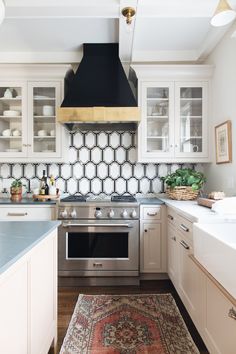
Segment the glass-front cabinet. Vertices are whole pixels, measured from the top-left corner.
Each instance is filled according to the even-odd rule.
[[[27,88],[25,84],[20,82],[16,83],[12,82],[1,82],[0,89],[0,156],[10,157],[17,156],[25,156],[27,152],[27,147],[24,143],[27,139],[27,133],[26,129],[27,125],[26,120],[26,94]]]
[[[203,162],[207,160],[208,156],[208,149],[207,144],[208,140],[207,123],[208,115],[207,100],[208,82],[189,82],[143,82],[141,85],[141,94],[140,103],[142,114],[142,120],[139,127],[138,154],[138,162]]]
[[[192,163],[211,162],[212,157],[208,145],[208,121],[210,112],[209,107],[210,86],[213,70],[213,66],[209,65],[171,65],[154,64],[150,65],[138,64],[133,64],[131,67],[131,72],[134,84],[138,83],[137,87],[138,97],[138,103],[141,110],[141,121],[138,128],[138,162],[143,163]]]
[[[36,82],[30,82],[28,85],[28,97],[29,95],[28,106],[29,116],[31,117],[29,126],[30,130],[29,132],[30,148],[30,156],[40,157],[41,156],[47,156],[51,155],[56,156],[60,156],[60,127],[56,122],[56,110],[60,103],[60,98],[59,94],[60,90],[60,83]]]
[[[176,97],[176,132],[175,139],[176,143],[175,148],[175,155],[180,157],[183,156],[207,156],[207,144],[206,146],[207,138],[207,83],[197,83],[199,82],[192,83],[186,82],[184,83],[176,83],[175,87]]]
[[[65,131],[62,126],[56,120],[57,110],[60,105],[63,98],[64,86],[64,78],[67,72],[71,69],[71,65],[36,64],[32,65],[24,64],[0,64],[0,163],[7,162],[40,162],[64,162],[67,158],[64,146],[67,144]]]
[[[158,83],[144,83],[142,87],[142,96],[145,98],[142,107],[142,136],[144,136],[143,143],[143,152],[145,156],[155,157],[157,153],[159,157],[170,156],[173,149],[173,144],[170,137],[173,135],[174,100],[174,85],[170,83],[160,82]]]

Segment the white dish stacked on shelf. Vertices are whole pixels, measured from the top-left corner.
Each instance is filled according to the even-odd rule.
[[[22,113],[18,110],[7,110],[3,111],[3,116],[11,117],[20,116],[21,114]]]

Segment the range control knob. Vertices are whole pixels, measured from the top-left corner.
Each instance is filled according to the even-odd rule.
[[[111,209],[108,214],[109,219],[110,218],[113,218],[115,214],[113,209]]]
[[[67,211],[65,208],[64,210],[60,212],[60,216],[63,218],[66,218],[68,215]]]
[[[121,215],[123,218],[127,218],[128,214],[126,209],[124,209],[121,214]]]
[[[130,214],[131,217],[134,218],[137,216],[137,212],[134,210],[132,210]]]
[[[103,213],[99,210],[96,210],[94,215],[95,215],[96,218],[101,218],[102,214]]]
[[[71,218],[76,218],[77,214],[75,209],[73,209],[70,214]]]

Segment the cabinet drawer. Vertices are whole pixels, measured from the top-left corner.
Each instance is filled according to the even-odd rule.
[[[178,214],[177,223],[177,228],[178,232],[192,242],[193,242],[193,234],[192,236],[193,231],[193,227],[192,222],[191,222],[183,217],[179,215]]]
[[[154,207],[143,207],[142,214],[142,219],[147,220],[160,220],[161,218],[161,208],[160,206],[156,206]]]
[[[52,220],[54,217],[54,208],[42,207],[37,207],[33,206],[29,207],[16,207],[12,206],[10,207],[6,207],[0,208],[0,220],[24,221],[31,220]]]
[[[235,354],[235,344],[236,324],[236,320],[235,316],[236,312],[236,309],[233,305],[216,286],[212,281],[208,279],[207,282],[207,297],[206,316],[206,325],[205,327],[206,335],[210,343],[210,352],[214,353],[225,354]]]
[[[176,212],[172,209],[168,207],[167,210],[167,220],[169,224],[176,225],[177,216]]]

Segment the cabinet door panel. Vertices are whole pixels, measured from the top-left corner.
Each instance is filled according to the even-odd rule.
[[[189,255],[193,253],[192,244],[186,239],[185,239],[179,235],[178,237],[179,259],[179,289],[181,298],[189,313],[193,320],[197,322],[202,327],[204,322],[205,302],[205,288],[206,288],[204,275],[191,259]]]
[[[0,352],[6,354],[24,354],[28,353],[27,346],[27,330],[28,322],[27,315],[28,317],[27,302],[28,298],[27,293],[27,262],[20,266],[5,277],[3,273],[3,280],[0,276],[0,329],[1,327],[0,336]]]
[[[60,82],[30,82],[28,85],[28,99],[29,125],[29,133],[28,138],[30,142],[29,147],[29,157],[61,157],[61,128],[56,121],[56,110],[60,103]]]
[[[41,353],[47,339],[51,331],[51,329],[55,320],[54,307],[55,296],[54,291],[54,262],[53,253],[54,255],[53,246],[53,238],[51,237],[40,244],[32,254],[31,261],[31,283],[30,287],[31,301],[30,305],[31,325],[31,353],[36,354]]]
[[[174,227],[170,224],[168,224],[168,250],[168,274],[170,278],[175,286],[176,288],[178,285],[178,249],[176,231]]]
[[[174,84],[169,82],[158,82],[154,83],[150,82],[146,82],[142,84],[142,96],[141,100],[142,114],[142,121],[139,128],[140,139],[139,141],[141,150],[140,153],[143,156],[139,156],[142,160],[142,157],[147,157],[151,158],[156,156],[163,157],[167,157],[171,156],[173,149],[174,119]]]
[[[207,148],[207,105],[206,107],[207,99],[207,82],[179,82],[175,84],[175,98],[176,96],[175,107],[176,126],[175,137],[175,157],[187,157],[189,156],[194,158],[199,157],[207,157],[208,153]]]
[[[210,348],[212,353],[226,354],[235,354],[236,350],[236,343],[235,339],[236,331],[236,320],[230,317],[229,316],[229,311],[234,307],[231,303],[213,283],[208,279],[207,282],[207,296],[206,319],[206,326],[205,331],[208,339],[210,343]],[[236,308],[233,309],[236,311]]]
[[[27,124],[26,122],[27,118],[26,95],[26,82],[0,82],[0,149],[1,157],[27,157]]]
[[[143,260],[144,270],[147,271],[154,271],[152,272],[159,271],[161,268],[161,234],[161,226],[160,224],[148,223],[144,223],[143,244]]]

